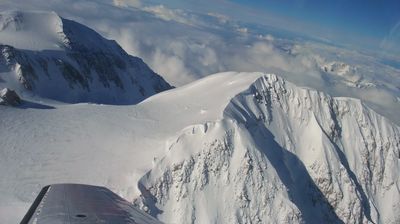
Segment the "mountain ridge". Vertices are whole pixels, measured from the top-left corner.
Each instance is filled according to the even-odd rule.
[[[128,55],[115,41],[105,39],[91,29],[73,21],[62,18],[53,12],[31,12],[11,11],[0,14],[0,38],[1,42],[0,49],[2,53],[0,63],[3,73],[2,78],[5,82],[2,86],[15,89],[19,92],[31,92],[39,96],[69,103],[88,102],[112,104],[134,104],[156,93],[172,88],[163,78],[151,70],[140,58]],[[18,37],[30,34],[34,35],[28,39]],[[41,37],[46,35],[47,39]]]
[[[312,90],[299,88],[274,75],[266,75],[253,83],[250,88],[234,97],[224,111],[226,119],[185,128],[167,148],[166,156],[158,161],[153,169],[146,174],[138,184],[143,196],[135,202],[166,222],[214,222],[263,223],[268,222],[305,223],[396,223],[399,219],[395,211],[399,210],[399,193],[395,186],[399,184],[399,176],[395,167],[399,167],[400,128],[366,107],[358,100],[342,98],[332,98],[325,94]],[[388,212],[385,204],[390,197],[392,201],[392,209]],[[383,177],[392,176],[393,180]],[[356,135],[349,139],[349,134]],[[356,119],[351,123],[348,119]]]

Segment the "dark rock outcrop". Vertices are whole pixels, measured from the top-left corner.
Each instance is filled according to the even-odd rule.
[[[0,91],[0,105],[4,105],[17,106],[21,104],[21,99],[14,90],[11,90],[7,88],[4,88],[4,89]]]

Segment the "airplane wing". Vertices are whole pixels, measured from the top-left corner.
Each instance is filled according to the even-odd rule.
[[[33,203],[21,222],[21,224],[95,224],[99,223],[104,224],[160,224],[161,222],[135,207],[131,204],[111,191],[104,187],[76,184],[56,184],[50,185],[43,188]]]

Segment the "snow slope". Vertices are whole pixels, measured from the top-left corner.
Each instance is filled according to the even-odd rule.
[[[229,72],[213,75],[182,87],[157,94],[136,105],[122,106],[83,104],[72,105],[46,100],[31,99],[36,107],[27,105],[15,108],[1,106],[0,133],[1,164],[0,195],[3,199],[0,203],[0,223],[17,222],[43,185],[60,182],[73,182],[107,186],[144,210],[168,223],[266,223],[271,222],[306,223],[397,223],[399,219],[400,128],[368,108],[359,100],[347,98],[333,98],[321,92],[298,87],[277,76],[261,73],[242,73]]]
[[[136,103],[154,94],[172,87],[161,77],[155,73],[139,58],[128,55],[115,41],[105,39],[91,29],[73,21],[61,18],[55,12],[17,11],[7,11],[0,13],[0,76],[1,80],[0,87],[16,89],[19,94],[33,94],[43,97],[71,103],[82,102],[91,102],[113,104],[129,104]]]

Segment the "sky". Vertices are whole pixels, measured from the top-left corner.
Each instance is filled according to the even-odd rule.
[[[328,40],[338,44],[352,46],[358,49],[367,49],[377,51],[392,51],[400,54],[400,49],[395,42],[400,42],[400,0],[337,0],[333,1],[319,0],[235,0],[205,0],[200,2],[192,0],[152,0],[148,2],[154,3],[163,4],[176,8],[183,8],[202,12],[211,11],[227,15],[236,20],[255,23],[277,27],[291,31],[303,33],[314,37]]]
[[[332,1],[310,0],[301,0],[291,1],[285,0],[281,1],[273,0],[254,0],[250,1],[240,0],[233,0],[233,2],[259,9],[266,12],[275,12],[296,19],[304,20],[305,22],[314,23],[318,25],[325,26],[342,31],[368,35],[374,37],[381,37],[387,34],[394,25],[400,21],[400,1],[355,0],[338,0]]]

